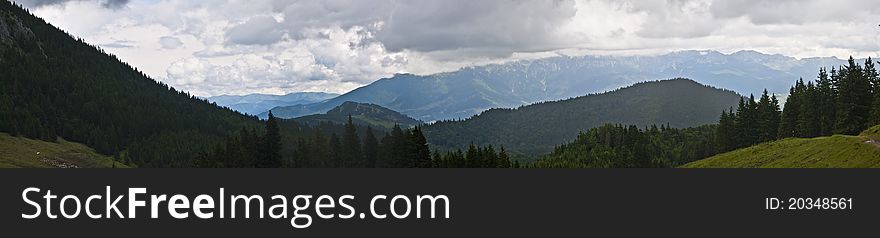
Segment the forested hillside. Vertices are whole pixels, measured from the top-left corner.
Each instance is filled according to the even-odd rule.
[[[367,125],[385,130],[390,130],[396,125],[405,128],[410,128],[420,124],[421,122],[395,111],[374,104],[350,102],[346,102],[341,105],[323,114],[310,115],[291,119],[308,125],[316,125],[322,122],[330,122],[340,124],[346,123],[350,116],[354,123],[360,125]]]
[[[138,70],[97,48],[71,36],[7,1],[0,1],[0,86],[0,130],[18,136],[53,141],[58,137],[90,146],[102,154],[113,155],[133,164],[152,167],[189,166],[199,151],[213,147],[232,129],[258,126],[258,120],[214,105],[149,78]]]
[[[492,109],[466,120],[441,121],[423,128],[430,144],[440,149],[453,148],[465,148],[470,144],[503,146],[513,154],[522,154],[534,156],[552,151],[554,147],[575,139],[580,131],[584,131],[609,123],[614,123],[642,127],[652,125],[663,125],[667,127],[678,128],[689,127],[716,123],[722,111],[736,105],[740,98],[737,93],[702,85],[686,78],[641,83],[602,94],[593,94],[571,99],[551,102],[540,103],[513,109]]]
[[[626,126],[609,124],[580,133],[577,139],[570,143],[556,147],[552,153],[543,157],[534,163],[531,167],[546,168],[665,168],[674,167],[717,154],[719,150],[716,138],[717,125],[705,125],[700,127],[680,129],[653,125],[642,129],[634,125]]]

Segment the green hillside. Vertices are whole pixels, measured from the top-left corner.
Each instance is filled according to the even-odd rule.
[[[322,122],[329,122],[338,124],[342,124],[346,123],[350,114],[354,124],[366,126],[367,125],[384,130],[391,130],[395,125],[399,125],[403,128],[410,128],[420,124],[421,122],[393,110],[373,104],[365,103],[346,102],[324,114],[319,114],[300,117],[291,120],[311,125],[317,125]]]
[[[4,133],[0,133],[0,168],[57,168],[68,167],[91,168],[106,168],[115,166],[111,157],[99,154],[93,149],[81,144],[59,139],[57,143],[48,142],[20,137],[14,137]],[[115,167],[127,167],[120,163],[116,163]]]
[[[682,167],[689,168],[880,168],[880,144],[877,140],[880,136],[880,126],[875,126],[865,131],[859,136],[852,136],[836,135],[828,137],[808,138],[790,138],[758,145],[737,150],[687,164]]]
[[[665,125],[675,128],[684,128],[716,123],[722,111],[736,106],[741,97],[734,92],[700,84],[686,78],[637,83],[631,86],[600,94],[593,94],[565,100],[535,104],[512,109],[492,109],[466,120],[458,121],[441,121],[423,128],[429,143],[439,149],[450,149],[467,148],[469,144],[503,146],[513,154],[522,154],[534,156],[551,152],[555,146],[577,139],[578,133],[609,123],[628,125],[635,125],[641,128],[652,125]]]
[[[0,131],[16,136],[54,142],[58,137],[84,144],[102,154],[125,154],[127,160],[139,167],[190,167],[193,163],[192,159],[224,142],[223,138],[235,130],[259,127],[259,120],[213,104],[157,81],[95,46],[73,37],[8,1],[0,1]]]

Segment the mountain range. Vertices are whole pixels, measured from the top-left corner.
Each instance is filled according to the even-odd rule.
[[[700,83],[733,90],[743,95],[758,94],[765,88],[782,96],[787,93],[790,85],[799,78],[815,79],[819,67],[842,65],[845,61],[832,57],[799,59],[777,54],[771,55],[753,51],[742,51],[726,54],[715,51],[681,51],[662,55],[648,56],[563,56],[463,68],[457,71],[422,76],[410,74],[398,74],[389,78],[385,78],[332,99],[317,103],[277,107],[273,109],[275,115],[284,118],[293,118],[307,115],[324,113],[348,101],[377,104],[426,122],[441,120],[467,118],[490,108],[508,108],[540,102],[557,100],[606,91],[640,82],[681,77],[694,79]]]
[[[207,100],[215,103],[220,106],[226,107],[245,114],[254,115],[258,115],[278,106],[286,106],[302,104],[308,104],[320,102],[339,96],[338,94],[319,92],[300,92],[283,95],[255,94],[241,95],[225,95],[208,97]]]

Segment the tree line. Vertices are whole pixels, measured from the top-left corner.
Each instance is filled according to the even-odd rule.
[[[716,141],[717,125],[707,125],[696,127],[680,129],[663,125],[659,126],[653,125],[643,129],[633,125],[607,124],[580,133],[573,142],[557,146],[551,154],[547,154],[528,167],[545,168],[661,168],[674,167],[713,155],[718,153]]]
[[[512,167],[509,157],[503,150],[497,154],[491,147],[483,148],[473,147],[467,152],[467,156],[457,157],[462,151],[450,152],[448,157],[439,156],[439,151],[434,151],[433,157],[426,139],[419,126],[407,130],[396,125],[379,138],[371,125],[362,130],[352,122],[351,115],[345,124],[327,124],[312,126],[301,124],[299,129],[289,128],[279,129],[279,120],[270,112],[263,131],[243,129],[236,135],[227,137],[225,144],[217,147],[212,153],[204,153],[197,160],[197,167],[222,167],[243,168],[247,167],[268,168],[282,167],[295,168],[421,168],[444,167]],[[282,145],[282,131],[292,129],[302,131],[308,130],[309,136],[298,136],[290,134],[286,141],[295,141],[290,144]],[[336,132],[341,130],[341,135]]]
[[[465,152],[460,149],[452,151],[447,151],[444,155],[436,150],[433,155],[433,167],[438,168],[521,168],[519,161],[512,161],[510,156],[502,146],[497,153],[492,144],[482,147],[471,144]]]
[[[718,132],[721,147],[721,151],[728,151],[774,140],[793,137],[806,138],[825,136],[836,134],[855,135],[874,125],[880,124],[880,79],[872,59],[868,57],[863,66],[850,57],[847,65],[836,68],[832,67],[830,72],[821,67],[816,80],[806,82],[801,78],[791,87],[789,95],[781,111],[775,96],[768,96],[766,90],[759,101],[755,101],[753,97],[741,102],[735,112],[731,109],[722,113],[719,123]]]

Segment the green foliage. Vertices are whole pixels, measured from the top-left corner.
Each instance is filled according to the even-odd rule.
[[[471,144],[468,148],[467,152],[465,153],[460,150],[448,151],[445,155],[441,155],[439,152],[435,152],[433,159],[433,165],[437,168],[519,168],[518,164],[512,163],[510,157],[502,146],[498,154],[491,145],[485,147],[481,147]]]
[[[708,157],[717,153],[716,133],[719,127],[713,125],[709,125],[692,128],[680,129],[663,126],[659,128],[655,125],[643,130],[633,125],[627,126],[607,124],[603,126],[580,133],[577,139],[571,143],[559,146],[550,154],[535,162],[532,166],[542,168],[651,168],[674,167],[693,161]]]
[[[266,131],[265,136],[259,139],[255,139],[254,141],[261,142],[257,146],[262,149],[257,155],[259,159],[255,165],[260,168],[276,168],[281,166],[282,162],[280,151],[282,146],[281,137],[277,121],[271,111],[269,111],[268,118],[265,124]]]
[[[841,68],[839,74],[837,101],[837,122],[835,128],[835,133],[851,135],[857,134],[871,125],[869,117],[871,106],[874,98],[871,93],[872,89],[871,81],[870,77],[876,78],[877,73],[873,68],[873,63],[870,58],[866,61],[866,65],[870,65],[870,68],[863,68],[859,65],[850,57],[848,65]]]
[[[840,67],[839,71],[832,68],[830,78],[824,68],[820,69],[817,80],[804,83],[803,79],[797,81],[795,85],[791,88],[789,97],[785,104],[779,134],[780,138],[794,137],[807,138],[822,136],[829,136],[835,133],[840,134],[855,135],[870,126],[879,123],[877,117],[869,115],[880,115],[880,106],[871,107],[880,95],[880,91],[873,89],[878,87],[877,73],[871,58],[867,59],[863,67],[850,58],[849,65]]]
[[[732,109],[728,112],[723,112],[719,120],[717,142],[719,152],[724,152],[739,148],[745,147],[760,143],[777,139],[777,131],[780,130],[780,122],[781,112],[775,95],[771,95],[765,90],[759,100],[755,101],[753,96],[741,99],[736,112]]]

